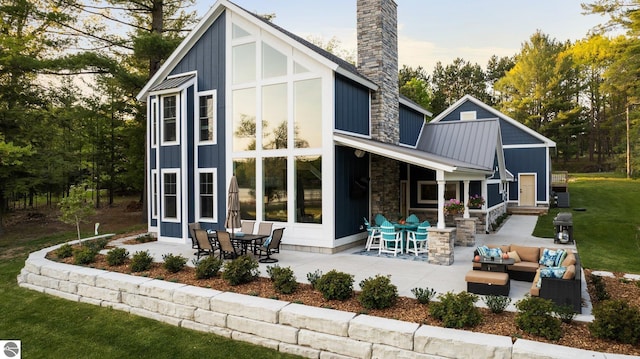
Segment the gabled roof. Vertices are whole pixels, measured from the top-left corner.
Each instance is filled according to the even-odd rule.
[[[149,89],[149,92],[161,91],[161,90],[177,88],[188,82],[190,80],[195,77],[195,74],[184,75],[175,77],[171,77]]]
[[[297,49],[307,54],[336,72],[372,90],[377,90],[379,86],[358,72],[354,65],[303,39],[258,16],[227,0],[217,0],[207,13],[164,63],[136,96],[139,101],[144,100],[150,89],[156,85],[169,75],[171,71],[196,43],[199,39],[214,22],[227,9],[242,16],[248,21],[272,34]]]
[[[496,153],[502,153],[499,122],[496,118],[487,120],[465,121],[449,121],[437,123],[429,123],[425,125],[416,145],[416,149],[458,162],[466,163],[468,167],[489,171],[493,170]]]
[[[556,143],[550,139],[514,119],[510,117],[472,96],[467,94],[460,99],[440,114],[433,119],[430,123],[435,123],[439,122],[448,115],[450,114],[467,101],[473,102],[473,103],[491,113],[495,114],[496,116],[518,128],[532,136],[542,141],[547,147],[556,147]],[[452,121],[456,123],[460,121]]]

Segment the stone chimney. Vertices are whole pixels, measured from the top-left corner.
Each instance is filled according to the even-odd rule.
[[[378,92],[372,93],[371,120],[372,138],[381,142],[397,144],[399,140],[399,104],[398,71],[397,20],[397,5],[394,0],[357,0],[357,38],[358,70],[364,75],[379,86]]]

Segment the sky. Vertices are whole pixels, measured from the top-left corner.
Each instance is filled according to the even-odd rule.
[[[485,68],[491,55],[511,56],[519,52],[522,45],[537,29],[559,41],[583,39],[594,26],[605,23],[607,19],[598,15],[583,15],[580,3],[586,1],[568,0],[396,0],[398,11],[399,66],[406,65],[413,67],[422,66],[429,74],[439,60],[445,67],[459,57]],[[335,36],[340,42],[342,48],[356,52],[356,0],[231,0],[236,4],[250,11],[262,14],[275,14],[274,23],[304,38],[321,38],[326,42]],[[194,7],[200,16],[206,14],[213,2],[201,1]]]

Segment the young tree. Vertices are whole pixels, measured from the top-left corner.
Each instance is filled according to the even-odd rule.
[[[62,213],[61,220],[65,223],[76,225],[78,240],[81,240],[80,227],[80,223],[84,222],[87,217],[95,213],[94,205],[91,200],[87,200],[86,195],[86,189],[88,186],[84,184],[77,185],[71,186],[68,196],[61,199],[59,203],[60,209]]]

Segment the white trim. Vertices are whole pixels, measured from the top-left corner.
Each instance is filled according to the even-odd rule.
[[[209,90],[208,91],[196,92],[195,98],[194,113],[194,142],[196,146],[201,145],[213,145],[217,144],[218,133],[217,128],[217,89]],[[213,131],[213,136],[212,140],[208,140],[200,141],[200,101],[201,97],[205,97],[207,96],[212,96],[213,102],[212,125]]]
[[[194,184],[195,217],[197,222],[214,223],[218,223],[218,207],[217,205],[220,199],[217,189],[218,187],[218,177],[217,168],[197,168],[195,173]],[[201,203],[200,196],[201,195],[200,190],[201,186],[200,179],[200,175],[203,173],[211,173],[213,178],[212,188],[213,192],[213,218],[206,217],[202,217],[201,209],[200,204]]]
[[[165,174],[176,174],[176,218],[170,217],[166,217],[165,210],[165,206],[163,205],[160,206],[161,218],[162,222],[180,223],[182,215],[181,211],[183,206],[181,201],[182,197],[181,178],[181,173],[180,169],[176,168],[164,168],[160,170],[161,175],[160,188],[161,192],[160,199],[162,204],[164,204],[165,196]]]
[[[550,139],[537,132],[516,120],[497,110],[474,97],[467,94],[450,106],[444,111],[434,118],[431,123],[439,122],[448,115],[450,114],[466,101],[469,101],[474,103],[480,107],[496,115],[500,118],[508,122],[521,130],[542,141],[547,146],[552,147],[556,147],[556,143]]]
[[[411,109],[421,113],[426,116],[430,117],[434,114],[411,101],[401,96],[399,98],[399,103]]]
[[[538,174],[535,172],[523,172],[518,174],[518,198],[517,200],[518,206],[522,206],[521,200],[522,196],[522,190],[520,186],[521,182],[521,178],[523,175],[528,176],[533,176],[534,178],[534,205],[538,203],[537,196],[537,178]]]
[[[503,145],[503,149],[519,149],[538,148],[548,148],[550,147],[544,144],[515,144],[513,145]]]

